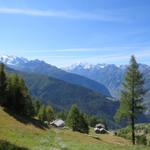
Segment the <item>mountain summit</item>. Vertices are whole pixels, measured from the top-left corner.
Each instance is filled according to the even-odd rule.
[[[0,56],[0,62],[1,62],[8,65],[17,65],[27,63],[29,60],[25,58],[21,57],[12,56],[6,55],[2,56]]]
[[[91,66],[87,68],[84,63],[79,63],[81,64],[76,64],[72,65],[69,67],[65,68],[65,70],[71,73],[72,73],[84,76],[100,83],[106,86],[109,90],[112,96],[116,98],[117,99],[119,98],[121,87],[122,82],[124,79],[124,75],[125,77],[126,71],[128,66],[126,65],[122,65],[118,66],[114,64],[102,64],[92,65],[88,64],[88,66]],[[145,80],[145,86],[146,90],[150,91],[150,77],[149,79],[150,73],[150,66],[143,64],[139,64],[139,68],[142,73],[143,73]],[[149,91],[148,93],[150,93]]]
[[[83,77],[83,76],[67,72],[63,70],[58,68],[55,66],[49,64],[43,61],[37,59],[35,60],[29,60],[25,58],[12,56],[1,56],[0,58],[0,62],[1,62],[9,66],[9,67],[14,69],[17,70],[25,72],[32,73],[49,76],[57,79],[62,80],[69,83],[74,84],[88,88],[103,95],[107,96],[111,96],[109,91],[105,86],[101,84],[96,81],[86,78],[88,77]]]

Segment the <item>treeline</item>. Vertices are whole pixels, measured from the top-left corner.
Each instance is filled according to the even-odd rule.
[[[38,118],[39,120],[44,121],[48,121],[49,122],[54,120],[55,118],[55,114],[53,109],[50,105],[46,105],[42,104],[40,100],[34,98],[33,102],[34,112],[34,116]]]
[[[85,119],[84,114],[80,113],[76,105],[73,105],[70,110],[67,116],[67,121],[66,119],[67,125],[71,128],[72,128],[73,131],[77,131],[83,133],[87,133],[88,135],[89,131],[89,128],[87,120]]]
[[[50,105],[46,105],[42,104],[39,100],[36,100],[30,96],[28,89],[25,84],[24,80],[16,74],[12,74],[10,75],[6,74],[4,64],[0,64],[0,105],[13,112],[20,115],[32,117],[37,117],[39,120],[44,121],[50,121],[54,119],[54,113],[52,108]]]
[[[4,64],[0,64],[0,105],[18,114],[28,116],[32,116],[34,112],[34,107],[33,109],[32,101],[27,88],[23,80],[19,76],[15,74],[11,75],[6,75],[4,68]]]
[[[49,122],[54,120],[56,118],[60,118],[66,121],[66,125],[72,129],[73,131],[77,131],[83,133],[89,133],[89,126],[94,127],[98,123],[102,122],[105,123],[102,120],[95,117],[88,116],[87,114],[81,113],[78,109],[76,105],[72,105],[72,106],[69,112],[65,111],[58,112],[54,112],[53,108],[49,105],[46,105],[41,102],[42,101],[37,98],[32,98],[29,93],[28,89],[24,81],[21,77],[16,74],[12,74],[10,75],[6,74],[4,64],[0,64],[0,106],[4,107],[9,110],[17,114],[24,116],[33,117],[38,119],[43,122],[45,121]]]

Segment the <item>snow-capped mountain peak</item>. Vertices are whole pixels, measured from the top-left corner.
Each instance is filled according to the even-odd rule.
[[[106,64],[99,64],[95,65],[95,69],[96,68],[99,69],[97,68],[101,69],[106,67],[108,65]]]
[[[88,70],[93,69],[102,69],[108,66],[107,64],[95,64],[97,65],[87,63],[83,63],[79,62],[80,63],[76,63],[66,68],[65,69],[65,70],[69,70],[80,69]]]
[[[27,63],[29,60],[25,58],[21,57],[12,56],[6,55],[2,56],[0,56],[0,62],[1,62],[8,65],[15,65],[23,63]]]
[[[80,68],[89,69],[93,66],[92,65],[88,63],[84,63],[78,62],[74,64],[73,64],[70,66],[65,68],[65,70],[71,70],[76,68]]]

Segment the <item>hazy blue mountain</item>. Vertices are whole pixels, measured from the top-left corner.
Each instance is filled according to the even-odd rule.
[[[119,67],[113,64],[105,65],[107,64],[102,64],[94,65],[84,64],[80,63],[80,64],[73,65],[67,68],[65,68],[66,71],[80,75],[87,77],[100,83],[105,85],[109,90],[112,96],[116,98],[120,97],[119,96],[119,95],[121,84],[123,80],[126,70],[126,66],[121,66]]]
[[[93,65],[85,64],[79,63],[81,64],[76,64],[71,66],[67,68],[64,69],[69,72],[74,73],[87,77],[100,83],[105,85],[109,90],[112,96],[116,98],[117,99],[119,99],[121,87],[121,85],[124,79],[126,73],[127,67],[126,65],[117,66],[113,64],[103,64]],[[147,90],[147,94],[145,97],[146,102],[149,102],[150,104],[150,100],[148,96],[150,95],[150,66],[142,64],[140,64],[139,67],[144,76],[145,82],[145,89]]]
[[[32,60],[30,61],[24,58],[15,57],[11,56],[1,56],[0,58],[0,62],[2,62],[9,66],[10,67],[14,69],[19,70],[24,72],[33,73],[44,75],[51,77],[53,77],[67,82],[78,85],[85,87],[100,93],[107,96],[111,96],[109,90],[103,85],[99,83],[98,82],[83,76],[70,73],[69,73],[47,63],[43,61],[37,60]]]
[[[119,105],[119,103],[118,102],[114,102],[108,99],[104,96],[87,88],[72,84],[50,77],[42,75],[32,73],[28,73],[14,70],[9,68],[6,69],[8,73],[16,73],[22,77],[25,81],[26,84],[29,89],[31,95],[37,97],[39,97],[43,102],[51,104],[54,107],[59,110],[65,109],[69,109],[72,104],[77,104],[82,112],[85,112],[89,114],[94,115],[105,117],[107,119],[112,121],[115,113]]]

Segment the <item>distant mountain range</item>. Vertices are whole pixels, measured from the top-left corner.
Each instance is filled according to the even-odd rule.
[[[62,110],[66,109],[68,110],[71,106],[73,104],[77,104],[79,108],[82,112],[86,112],[87,114],[99,116],[104,117],[109,123],[109,127],[113,128],[116,127],[115,123],[113,121],[113,117],[120,103],[110,100],[110,98],[103,95],[98,92],[92,90],[88,88],[74,84],[69,83],[65,81],[60,80],[53,77],[45,76],[47,75],[42,75],[37,73],[33,73],[20,71],[7,67],[6,68],[7,73],[12,74],[17,74],[23,78],[24,79],[27,86],[31,95],[40,99],[45,103],[50,104],[57,110]]]
[[[73,73],[84,76],[88,78],[96,81],[106,86],[109,90],[111,94],[116,100],[120,98],[120,92],[122,87],[122,83],[124,79],[127,69],[128,66],[127,65],[123,65],[117,66],[113,64],[102,64],[92,65],[80,63],[79,64],[75,64],[70,66],[66,68],[63,68],[67,71],[71,73]],[[147,90],[147,93],[145,97],[145,103],[147,103],[149,107],[150,105],[150,66],[143,64],[139,64],[139,68],[140,70],[143,74],[145,81],[145,90]]]
[[[43,61],[37,60],[39,59],[33,60],[29,60],[25,58],[20,57],[8,56],[0,56],[0,62],[2,62],[10,67],[14,69],[19,70],[24,72],[33,73],[44,75],[58,79],[74,84],[88,88],[101,94],[109,97],[113,96],[116,100],[119,99],[120,95],[121,86],[128,66],[127,65],[123,65],[117,66],[113,64],[101,64],[93,65],[86,63],[78,63],[70,66],[66,68],[61,69],[51,65]],[[150,89],[150,66],[142,64],[140,64],[140,69],[144,76],[145,80],[145,88],[148,91],[146,96],[148,95],[149,97]]]
[[[31,60],[31,61],[25,58],[20,57],[8,56],[0,56],[0,62],[2,62],[7,65],[11,68],[21,71],[30,73],[34,73],[44,75],[65,81],[69,83],[70,83],[85,87],[97,92],[98,92],[103,95],[107,96],[111,96],[109,90],[102,84],[98,83],[98,82],[87,78],[80,75],[69,73],[63,70],[49,64],[43,61],[37,60]]]
[[[116,102],[111,101],[104,96],[87,88],[72,84],[68,83],[67,82],[43,75],[36,74],[34,73],[30,73],[18,71],[7,67],[7,69],[6,69],[9,74],[16,73],[22,77],[25,81],[29,89],[32,96],[39,97],[43,102],[52,104],[57,110],[69,109],[71,105],[76,103],[83,112],[89,113],[89,114],[106,116],[112,118],[118,106],[118,103]]]
[[[103,64],[94,65],[82,64],[78,64],[70,66],[71,67],[61,69],[51,65],[43,61],[37,60],[29,60],[24,58],[9,56],[1,56],[0,61],[10,67],[6,70],[10,73],[16,73],[23,77],[32,95],[41,98],[45,103],[49,103],[53,105],[57,109],[64,109],[64,108],[68,109],[72,104],[76,103],[82,111],[90,114],[103,116],[108,119],[113,120],[113,116],[115,113],[119,105],[119,101],[113,101],[119,99],[119,95],[121,88],[121,84],[124,78],[128,66],[117,66],[113,64],[109,65]],[[140,70],[143,72],[146,82],[145,88],[148,89],[148,93],[145,98],[145,102],[149,107],[150,105],[149,95],[150,91],[150,66],[140,64]]]
[[[127,68],[127,66],[117,66],[113,64],[100,64],[94,65],[79,63],[80,64],[75,64],[63,69],[71,73],[72,73],[80,75],[87,77],[104,85],[108,88],[112,96],[116,98],[117,100],[119,97],[121,86],[121,84],[124,78],[125,73]]]

